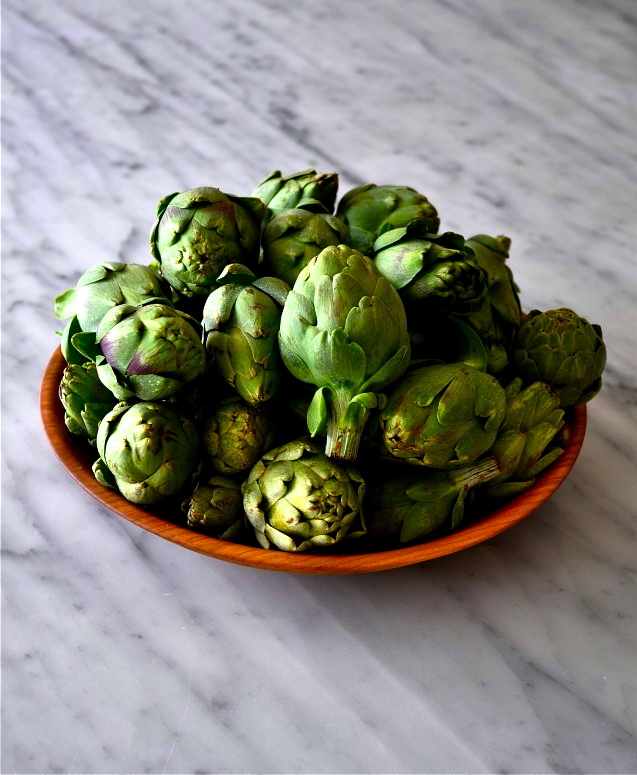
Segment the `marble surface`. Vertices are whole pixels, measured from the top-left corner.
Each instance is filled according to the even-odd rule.
[[[635,537],[635,3],[626,1],[416,0],[319,0],[145,1],[5,0],[3,11],[3,224],[2,773],[635,773],[636,652]],[[52,454],[41,430],[36,398],[45,364],[57,343],[51,300],[93,262],[114,259],[147,261],[147,236],[158,198],[171,191],[207,184],[243,194],[274,167],[290,172],[311,166],[341,172],[341,191],[366,181],[413,185],[437,204],[446,229],[511,235],[512,264],[526,308],[568,305],[603,327],[609,354],[604,391],[590,404],[588,437],[572,474],[551,500],[522,525],[472,550],[407,569],[357,577],[298,577],[240,568],[188,552],[129,525],[101,507],[71,481]]]

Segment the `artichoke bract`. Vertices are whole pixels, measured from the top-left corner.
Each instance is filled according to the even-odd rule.
[[[91,444],[95,444],[99,425],[102,420],[114,407],[118,403],[118,399],[103,385],[98,376],[95,363],[88,362],[81,365],[70,365],[65,368],[59,388],[59,396],[65,410],[65,424],[70,432],[88,439]]]
[[[441,309],[456,314],[469,314],[481,306],[487,290],[485,274],[473,259],[473,252],[461,235],[449,232],[438,235],[428,233],[426,221],[414,221],[405,227],[394,229],[383,233],[374,243],[372,250],[374,262],[379,270],[398,291],[407,306],[415,306],[426,310]]]
[[[179,392],[184,384],[190,382],[203,373],[206,365],[206,354],[200,338],[197,321],[185,314],[162,304],[150,303],[139,307],[124,305],[116,306],[104,316],[97,330],[96,338],[104,357],[97,360],[99,377],[118,398],[123,400],[134,395],[143,400],[154,400],[166,398]]]
[[[503,372],[509,364],[510,354],[514,336],[521,319],[521,311],[517,287],[514,282],[512,273],[506,262],[509,255],[510,239],[504,236],[493,238],[487,235],[477,235],[467,240],[466,244],[473,252],[475,261],[485,274],[487,286],[486,296],[481,306],[467,317],[466,321],[478,333],[486,348],[488,362],[487,369],[490,373],[497,376]]]
[[[365,485],[361,475],[352,467],[343,465],[327,457],[318,445],[305,439],[299,439],[271,450],[254,466],[242,487],[245,513],[255,532],[256,537],[262,547],[297,552],[332,546],[346,537],[355,538],[365,534],[362,507]]]
[[[233,196],[211,187],[200,187],[165,197],[158,205],[157,216],[150,235],[151,251],[160,268],[161,274],[175,290],[187,296],[208,295],[224,267],[229,263],[256,264],[259,256],[261,223],[266,208],[258,198]]]
[[[292,209],[301,209],[316,212],[333,213],[338,187],[338,173],[317,173],[315,169],[310,168],[284,177],[279,170],[275,170],[262,181],[252,192],[252,196],[260,199],[268,209],[264,219],[264,224],[277,213]]]
[[[437,210],[426,197],[410,187],[402,186],[366,184],[350,190],[339,200],[336,215],[348,225],[351,235],[352,245],[366,255],[370,255],[374,242],[381,234],[392,229],[406,226],[412,221],[417,220],[425,222],[427,232],[437,234],[440,223]]]
[[[214,469],[224,474],[237,474],[249,470],[265,452],[269,450],[273,445],[275,435],[274,426],[266,408],[262,406],[255,407],[238,396],[224,399],[205,417],[201,428],[202,444]]]
[[[466,364],[441,364],[422,367],[411,372],[394,387],[380,416],[380,420],[384,443],[390,453],[410,464],[445,469],[474,461],[490,448],[505,417],[506,407],[505,391],[494,377]]]
[[[289,291],[289,285],[277,278],[257,278],[247,267],[237,264],[227,266],[218,281],[222,286],[211,293],[206,301],[203,312],[203,335],[206,349],[214,358],[220,374],[246,401],[255,406],[272,398],[279,386],[281,375],[281,367],[277,340],[282,306]]]
[[[559,401],[548,386],[541,382],[536,382],[524,388],[521,378],[516,378],[505,390],[507,401],[507,409],[504,421],[489,452],[497,461],[500,473],[485,490],[485,494],[494,497],[505,497],[523,492],[533,484],[537,475],[562,454],[563,450],[560,446],[549,446],[564,425],[564,411],[559,408]]]
[[[488,482],[498,475],[499,470],[494,457],[489,457],[479,461],[463,465],[451,470],[424,469],[417,477],[413,473],[390,478],[369,494],[370,508],[366,510],[367,535],[373,539],[398,540],[402,543],[421,540],[443,526],[453,529],[459,525],[464,516],[466,499],[471,489]]]
[[[352,461],[356,458],[362,432],[370,411],[382,402],[378,392],[402,375],[409,363],[410,346],[404,307],[396,290],[378,271],[373,262],[358,251],[346,246],[327,247],[304,268],[288,296],[282,313],[279,340],[281,355],[286,367],[297,379],[317,386],[308,414],[308,427],[312,436],[325,430],[327,435],[326,452],[328,456]]]
[[[302,269],[325,247],[342,244],[349,245],[351,240],[348,228],[341,220],[327,213],[317,213],[299,209],[293,209],[282,212],[274,217],[267,226],[262,237],[263,255],[262,272],[282,279],[292,287]]]
[[[515,342],[514,359],[517,372],[526,385],[538,380],[549,385],[558,398],[561,408],[587,403],[601,390],[601,377],[606,363],[606,350],[600,326],[589,322],[567,307],[543,312],[534,309],[529,313],[518,330]]]
[[[199,484],[185,504],[188,526],[198,531],[226,540],[239,542],[246,534],[241,485],[228,477],[217,476],[210,478],[207,482]]]
[[[100,349],[96,342],[96,336],[94,332],[83,332],[76,315],[69,319],[61,334],[60,348],[63,355],[68,364],[79,365],[92,361],[94,362],[101,353]]]
[[[115,486],[129,501],[139,504],[153,504],[180,491],[196,474],[199,463],[199,443],[197,430],[191,421],[161,402],[142,402],[131,405],[121,402],[101,420],[97,437],[97,446],[100,458],[94,468],[95,477],[106,486]]]
[[[105,262],[94,266],[81,275],[76,285],[58,296],[55,301],[54,311],[57,317],[64,319],[76,316],[79,330],[86,332],[95,332],[101,320],[110,309],[121,304],[137,306],[151,299],[162,300],[162,304],[172,305],[170,289],[150,267],[135,263]]]

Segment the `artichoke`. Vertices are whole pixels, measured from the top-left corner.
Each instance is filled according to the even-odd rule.
[[[139,504],[152,504],[177,493],[196,476],[199,462],[198,435],[193,423],[164,404],[157,402],[141,402],[131,406],[121,401],[100,422],[97,438],[97,446],[100,457],[93,469],[97,480],[107,486],[115,486],[128,501]]]
[[[282,313],[279,341],[282,358],[289,371],[300,380],[317,386],[308,414],[308,427],[313,437],[325,428],[327,433],[326,452],[328,456],[352,461],[356,456],[362,431],[371,409],[382,403],[379,391],[403,374],[409,363],[410,347],[404,308],[396,290],[380,274],[372,261],[357,251],[346,246],[327,247],[304,268],[288,296]]]
[[[217,538],[237,542],[242,541],[246,534],[241,485],[228,477],[220,476],[211,477],[206,483],[200,483],[184,506],[187,513],[187,523],[189,527]]]
[[[411,464],[446,469],[474,461],[490,448],[504,419],[506,408],[505,391],[495,378],[467,364],[442,364],[422,367],[408,374],[394,387],[380,416],[385,447],[391,454]]]
[[[198,323],[187,315],[163,304],[150,303],[139,307],[119,305],[106,314],[99,325],[96,337],[104,356],[98,359],[98,374],[106,386],[119,398],[123,400],[134,395],[143,400],[154,400],[166,398],[179,392],[184,384],[193,380],[203,372],[206,364],[206,355],[197,330]]]
[[[275,170],[262,181],[252,192],[252,196],[261,200],[267,208],[267,213],[264,218],[264,225],[275,215],[284,211],[294,209],[308,210],[314,212],[333,213],[338,186],[338,173],[318,173],[313,169],[307,169],[284,177],[279,170]]]
[[[533,484],[537,475],[562,454],[563,450],[560,446],[548,447],[564,425],[564,411],[559,408],[559,401],[546,384],[538,381],[522,389],[522,379],[516,378],[505,390],[507,401],[507,409],[504,421],[489,452],[497,461],[501,473],[489,484],[484,493],[492,497],[505,497],[523,492]]]
[[[65,410],[65,424],[70,432],[88,439],[91,444],[95,444],[100,422],[114,407],[118,400],[102,383],[98,376],[95,363],[88,362],[81,365],[70,365],[65,368],[59,388],[59,396]]]
[[[263,272],[282,279],[292,287],[302,269],[325,247],[342,244],[349,245],[351,240],[347,226],[339,219],[327,213],[315,213],[305,210],[293,209],[282,212],[274,217],[267,226],[262,237],[263,253]]]
[[[487,370],[494,375],[500,375],[509,364],[509,355],[515,333],[520,323],[521,313],[517,287],[510,269],[506,262],[509,254],[510,238],[503,236],[493,238],[486,235],[477,235],[467,240],[466,244],[473,252],[475,261],[485,274],[487,283],[487,292],[481,307],[467,316],[466,321],[478,334],[486,347],[488,362]]]
[[[274,440],[274,428],[270,416],[264,406],[254,407],[238,396],[224,399],[205,418],[201,429],[203,446],[214,469],[224,474],[236,474],[249,470],[267,450],[272,447]]]
[[[253,527],[259,544],[263,547],[295,552],[332,546],[347,536],[353,538],[365,534],[362,507],[365,485],[359,473],[351,467],[342,465],[326,456],[317,444],[300,438],[270,451],[254,466],[242,488],[246,516]]]
[[[390,478],[369,494],[370,508],[366,515],[367,533],[370,538],[388,541],[397,539],[402,543],[421,540],[443,525],[453,530],[463,520],[466,499],[471,489],[493,479],[498,473],[498,467],[494,458],[490,457],[479,461],[463,465],[451,470],[425,469],[416,476],[412,473]]]
[[[123,304],[137,306],[151,299],[161,300],[163,304],[172,305],[170,290],[150,267],[133,263],[106,262],[96,265],[81,275],[76,285],[58,296],[55,301],[54,311],[57,317],[62,319],[76,316],[79,331],[88,332],[96,332],[99,324],[106,313],[114,307]]]
[[[399,292],[408,309],[415,306],[419,310],[441,309],[456,314],[469,314],[481,306],[487,290],[485,274],[473,259],[473,251],[466,245],[463,237],[450,231],[440,235],[427,233],[427,222],[415,221],[406,226],[385,232],[375,241],[372,249],[374,262],[379,270]]]
[[[203,330],[206,349],[214,358],[221,376],[247,401],[255,406],[268,400],[274,395],[279,386],[281,370],[277,339],[281,314],[279,306],[283,304],[289,290],[287,284],[277,278],[258,278],[243,265],[233,264],[226,268],[218,280],[221,286],[210,294],[204,307],[203,316]]]
[[[440,223],[436,209],[425,196],[410,187],[400,186],[366,184],[350,190],[343,196],[338,205],[336,215],[346,223],[350,230],[353,247],[366,255],[370,255],[375,240],[386,231],[405,226],[415,220],[423,221],[429,234],[437,234]]]
[[[592,399],[601,389],[601,378],[606,360],[606,350],[600,326],[589,322],[569,308],[544,311],[534,310],[529,313],[519,328],[515,342],[514,362],[518,373],[526,385],[538,380],[549,385],[558,398],[561,408],[585,403]]]
[[[207,296],[215,286],[216,279],[227,264],[237,262],[257,265],[260,244],[260,225],[266,209],[259,199],[226,194],[215,188],[202,187],[169,195],[160,201],[150,237],[152,255],[158,263],[161,273],[174,289],[186,296],[200,295]]]

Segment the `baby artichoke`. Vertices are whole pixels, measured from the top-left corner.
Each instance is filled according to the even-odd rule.
[[[263,250],[263,272],[282,279],[292,287],[302,269],[325,247],[342,244],[349,245],[351,240],[347,226],[339,219],[327,213],[316,213],[300,209],[293,209],[282,212],[274,217],[265,229],[262,240]]]
[[[187,512],[187,525],[195,530],[229,541],[240,542],[246,537],[245,519],[241,489],[241,485],[228,477],[220,476],[214,476],[204,483],[199,484],[183,507]]]
[[[115,307],[106,314],[98,327],[96,338],[104,357],[97,360],[99,378],[122,401],[134,395],[143,400],[154,400],[166,398],[179,392],[184,384],[193,380],[203,372],[206,364],[205,351],[198,332],[193,325],[198,327],[198,323],[187,315],[163,304],[150,303],[137,307],[123,304]]]
[[[216,279],[227,264],[237,262],[257,265],[260,244],[260,225],[266,209],[258,198],[230,196],[213,187],[200,187],[180,193],[174,193],[161,200],[157,209],[157,216],[150,235],[151,253],[158,263],[162,275],[174,289],[186,296],[208,295],[215,286]]]
[[[332,546],[347,536],[351,538],[362,536],[365,531],[362,508],[365,485],[361,476],[354,468],[342,465],[326,456],[318,445],[305,439],[299,439],[274,449],[264,455],[251,471],[247,480],[242,486],[245,512],[262,547],[297,552]]]
[[[417,220],[425,222],[427,233],[437,234],[440,223],[436,209],[425,196],[410,187],[402,186],[366,184],[350,190],[343,196],[338,205],[336,215],[346,223],[350,230],[353,247],[366,255],[370,255],[375,241],[381,234],[392,229],[406,226],[412,221]]]
[[[397,539],[402,543],[421,540],[443,525],[453,530],[463,520],[466,498],[471,489],[492,479],[498,474],[498,467],[493,456],[449,470],[424,469],[417,476],[413,473],[392,477],[369,494],[370,506],[366,513],[367,533],[371,539],[393,540]]]
[[[537,475],[562,454],[563,450],[560,446],[548,447],[564,425],[564,411],[559,408],[559,401],[548,386],[541,382],[536,382],[524,388],[521,378],[516,378],[505,390],[507,401],[507,409],[504,421],[489,452],[497,461],[501,473],[485,488],[485,494],[494,497],[505,497],[522,492],[533,484]]]
[[[279,386],[281,375],[277,338],[281,314],[280,307],[284,302],[290,289],[285,282],[277,278],[258,278],[246,267],[239,264],[232,264],[227,267],[217,280],[221,286],[211,293],[205,304],[203,312],[203,333],[206,349],[214,358],[220,374],[246,401],[255,406],[272,398]]]
[[[601,390],[601,377],[606,363],[606,350],[600,326],[589,322],[569,308],[544,311],[534,310],[528,314],[517,333],[514,356],[516,370],[527,385],[537,380],[548,384],[557,396],[562,408],[589,402]]]
[[[94,466],[94,475],[103,485],[116,487],[128,501],[139,504],[153,504],[176,493],[196,475],[199,463],[198,434],[193,423],[164,404],[157,402],[141,402],[131,406],[121,401],[100,422],[97,438],[97,446],[100,458]]]
[[[379,391],[403,374],[409,363],[410,347],[404,308],[397,292],[379,272],[372,261],[354,249],[343,245],[326,248],[305,267],[288,296],[282,313],[279,340],[281,355],[287,368],[297,379],[317,386],[308,414],[308,428],[313,436],[325,429],[327,435],[326,452],[328,456],[350,461],[356,458],[362,432],[370,410],[382,403]]]
[[[223,399],[210,413],[206,415],[201,428],[203,446],[214,469],[224,474],[236,474],[249,470],[265,452],[272,447],[274,440],[274,427],[267,409],[262,406],[254,407],[238,396],[237,396]]]
[[[398,291],[408,308],[427,310],[440,309],[457,314],[469,314],[481,306],[487,289],[484,271],[474,262],[472,249],[466,246],[463,236],[450,232],[439,235],[429,233],[427,221],[415,221],[403,227],[384,232],[374,243],[372,250],[374,262],[379,270]]]
[[[475,460],[490,448],[504,419],[506,408],[506,398],[504,390],[495,378],[467,364],[427,365],[411,372],[394,387],[380,416],[384,444],[391,454],[411,464],[446,469]]]
[[[252,192],[252,196],[260,199],[267,208],[264,224],[277,214],[290,209],[301,209],[316,212],[333,213],[338,186],[338,173],[317,173],[315,169],[307,169],[284,177],[279,170],[275,170],[262,181]]]
[[[114,407],[118,400],[102,383],[98,376],[95,363],[89,362],[81,365],[70,365],[65,368],[59,388],[59,396],[65,410],[65,424],[71,433],[87,438],[91,444],[95,444],[99,425],[101,421]]]

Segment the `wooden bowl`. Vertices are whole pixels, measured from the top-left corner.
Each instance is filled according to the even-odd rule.
[[[118,493],[99,484],[92,473],[92,464],[98,454],[85,441],[69,432],[64,424],[64,411],[58,396],[58,387],[66,364],[59,349],[51,356],[42,381],[40,397],[41,416],[47,436],[57,456],[70,475],[99,502],[130,522],[169,541],[196,552],[233,563],[263,569],[285,572],[312,574],[348,574],[381,571],[418,563],[460,551],[490,539],[526,518],[549,498],[566,478],[578,457],[584,438],[586,426],[586,409],[585,405],[575,408],[571,424],[571,432],[564,453],[537,480],[529,490],[497,506],[485,516],[468,523],[452,533],[414,546],[370,553],[326,555],[303,553],[290,553],[246,546],[206,536],[153,514],[127,500]]]

